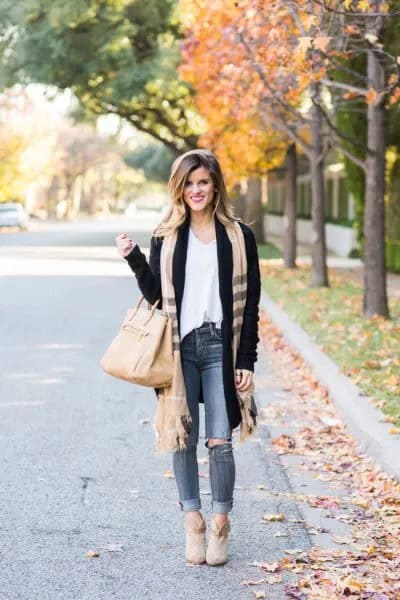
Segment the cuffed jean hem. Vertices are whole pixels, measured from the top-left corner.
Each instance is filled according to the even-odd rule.
[[[201,503],[199,499],[191,499],[189,500],[179,501],[179,504],[181,508],[184,512],[188,512],[199,511],[201,508]]]
[[[216,501],[212,501],[212,509],[213,513],[225,514],[232,511],[233,505],[233,501],[221,502]]]

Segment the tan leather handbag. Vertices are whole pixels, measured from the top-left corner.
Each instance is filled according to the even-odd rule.
[[[129,309],[120,330],[100,360],[100,364],[104,371],[110,375],[137,384],[156,388],[168,385],[172,382],[173,366],[172,325],[171,319],[160,310],[156,310],[159,300],[153,305],[145,308],[141,306],[144,299],[142,295],[135,308]]]

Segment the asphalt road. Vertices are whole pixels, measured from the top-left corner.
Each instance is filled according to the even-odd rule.
[[[169,600],[213,598],[217,600],[254,598],[253,590],[240,584],[242,580],[259,579],[263,576],[250,562],[278,560],[286,548],[308,548],[310,541],[306,529],[297,522],[300,512],[293,500],[271,498],[256,487],[261,484],[282,491],[291,490],[285,470],[270,448],[268,427],[262,425],[256,438],[236,448],[237,480],[229,563],[223,568],[186,567],[183,557],[183,525],[174,482],[163,475],[171,466],[170,455],[157,456],[154,451],[154,434],[151,423],[155,408],[154,391],[128,384],[104,375],[98,361],[118,327],[126,309],[136,301],[139,289],[126,263],[117,256],[113,240],[118,231],[128,231],[146,248],[155,219],[150,216],[129,222],[118,219],[42,227],[26,233],[0,233],[0,482],[0,600]],[[263,512],[286,512],[286,537],[274,537],[261,519]],[[260,408],[275,391],[269,386],[265,356],[261,353],[258,368]],[[210,517],[209,480],[203,476],[201,483],[204,512]],[[269,598],[286,598],[281,585],[265,587]],[[99,557],[87,558],[87,551],[99,552]],[[201,464],[202,473],[208,473],[208,464]],[[201,456],[207,456],[203,446]]]

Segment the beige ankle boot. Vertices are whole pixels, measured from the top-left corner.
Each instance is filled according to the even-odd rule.
[[[213,517],[211,524],[211,532],[206,554],[206,560],[208,565],[213,566],[222,565],[226,563],[228,559],[227,552],[228,540],[228,536],[230,529],[230,524],[229,520],[221,526],[219,526]]]
[[[203,564],[206,560],[206,539],[205,535],[206,527],[205,522],[201,514],[195,516],[186,514],[185,513],[185,518],[186,542],[185,557],[188,562],[195,564]]]

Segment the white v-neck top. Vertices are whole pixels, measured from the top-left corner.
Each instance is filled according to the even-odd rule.
[[[204,243],[198,239],[190,228],[189,233],[185,273],[185,283],[181,309],[180,328],[180,334],[181,340],[194,329],[201,326],[203,322],[210,321],[215,322],[220,328],[222,320],[222,308],[219,291],[217,248],[216,239],[209,243]]]

